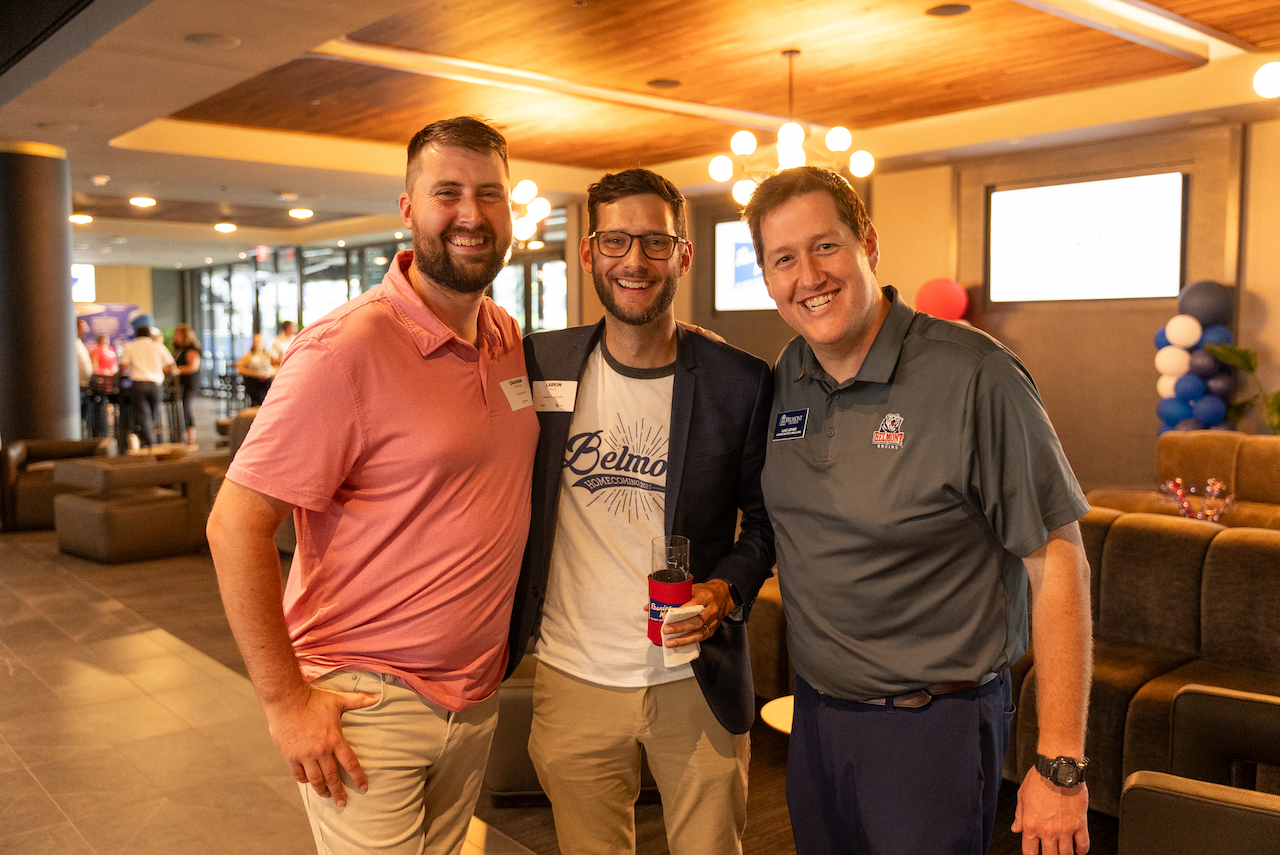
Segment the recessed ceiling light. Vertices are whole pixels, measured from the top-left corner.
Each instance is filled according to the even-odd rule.
[[[139,196],[130,198],[129,203],[134,206],[142,208],[147,208],[155,206],[157,203],[155,198]]]
[[[345,240],[338,240],[336,245],[340,248],[345,248],[346,244]]]
[[[179,262],[175,263],[175,269],[181,269],[183,265]]]
[[[206,264],[212,264],[213,261],[211,257],[206,257],[204,260]]]
[[[92,176],[91,180],[94,186],[100,187],[106,185],[111,180],[109,175],[103,174],[100,174]]]
[[[403,239],[404,234],[401,230],[394,233],[394,237],[397,241]]]
[[[69,217],[69,221],[79,225],[85,225],[90,223],[94,220],[92,216],[85,214],[74,214]]]
[[[226,222],[221,222],[214,225],[215,230],[223,234],[235,232],[237,228],[234,223]]]
[[[239,254],[239,258],[242,259],[246,259],[247,257],[247,253],[245,252],[240,252]]]
[[[926,10],[925,14],[938,17],[947,17],[961,15],[971,11],[971,6],[964,4],[960,4],[953,3],[949,4],[943,4],[932,7]]]
[[[663,78],[659,78],[647,81],[647,85],[654,88],[664,89],[677,87],[682,84],[679,80]]]
[[[315,214],[311,209],[301,208],[295,208],[288,211],[289,216],[298,219],[306,219],[311,217]]]
[[[193,33],[185,36],[184,40],[199,47],[227,50],[234,49],[241,45],[240,39],[223,34],[211,33]]]
[[[545,245],[543,241],[539,240],[531,240],[526,245],[528,249],[534,250],[538,250],[543,249]]]

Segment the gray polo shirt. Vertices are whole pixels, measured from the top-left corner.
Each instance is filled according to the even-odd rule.
[[[788,650],[798,673],[817,690],[852,701],[902,693],[933,683],[973,679],[1008,666],[1024,654],[1027,642],[1026,573],[1021,559],[1046,543],[1048,532],[1082,517],[1089,508],[1068,464],[1030,376],[1017,357],[982,332],[912,311],[891,287],[883,290],[893,305],[857,376],[839,385],[822,368],[804,339],[793,339],[777,362],[770,437],[762,480],[766,504],[777,538],[779,575],[786,613]]]

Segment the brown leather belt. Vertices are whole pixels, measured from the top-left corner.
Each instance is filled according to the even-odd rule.
[[[862,700],[857,703],[885,706],[891,701],[893,707],[920,708],[928,705],[935,696],[967,691],[981,687],[999,676],[995,671],[984,675],[980,680],[966,681],[956,681],[932,684],[911,692],[900,695]]]

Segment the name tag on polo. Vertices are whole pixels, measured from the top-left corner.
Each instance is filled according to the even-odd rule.
[[[503,381],[500,384],[510,404],[512,411],[516,411],[531,406],[532,402],[527,377],[522,376]]]
[[[576,401],[578,381],[562,380],[552,380],[550,381],[533,381],[533,403],[536,412],[558,412],[573,413]]]
[[[787,440],[803,438],[805,434],[809,410],[807,409],[781,412],[777,415],[773,428],[772,437],[773,441]]]

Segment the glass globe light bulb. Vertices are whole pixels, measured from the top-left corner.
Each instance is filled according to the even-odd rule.
[[[799,146],[803,145],[805,134],[803,127],[797,123],[789,121],[780,127],[777,136],[779,145],[786,145]]]
[[[875,159],[870,153],[864,150],[860,150],[855,152],[851,155],[849,165],[851,173],[856,177],[863,178],[871,174],[875,166]]]
[[[781,142],[777,143],[778,170],[788,169],[805,165],[806,161],[806,155],[805,151],[801,145],[788,145]]]
[[[713,157],[708,166],[708,171],[710,176],[714,181],[722,183],[726,182],[732,178],[734,171],[734,164],[728,156],[720,155]]]
[[[830,129],[827,133],[825,139],[825,144],[829,151],[836,152],[842,152],[846,151],[851,147],[852,141],[852,133],[847,129],[841,126],[837,126]]]
[[[749,131],[743,130],[734,134],[731,140],[731,151],[735,154],[742,156],[750,155],[755,152],[757,145],[757,141],[754,135]]]
[[[1280,97],[1280,62],[1268,62],[1259,68],[1253,79],[1254,88],[1258,95],[1265,98],[1273,98]]]
[[[524,179],[517,183],[511,192],[511,200],[517,204],[526,205],[534,199],[538,193],[538,189],[536,183],[528,179]]]
[[[527,216],[516,219],[513,224],[513,236],[518,240],[524,241],[532,237],[537,232],[537,222]]]
[[[731,194],[734,200],[741,205],[746,205],[750,200],[756,188],[756,182],[748,179],[737,181],[732,187]]]
[[[530,201],[527,206],[527,216],[536,222],[540,222],[548,216],[552,209],[551,203],[543,197],[539,196]]]

